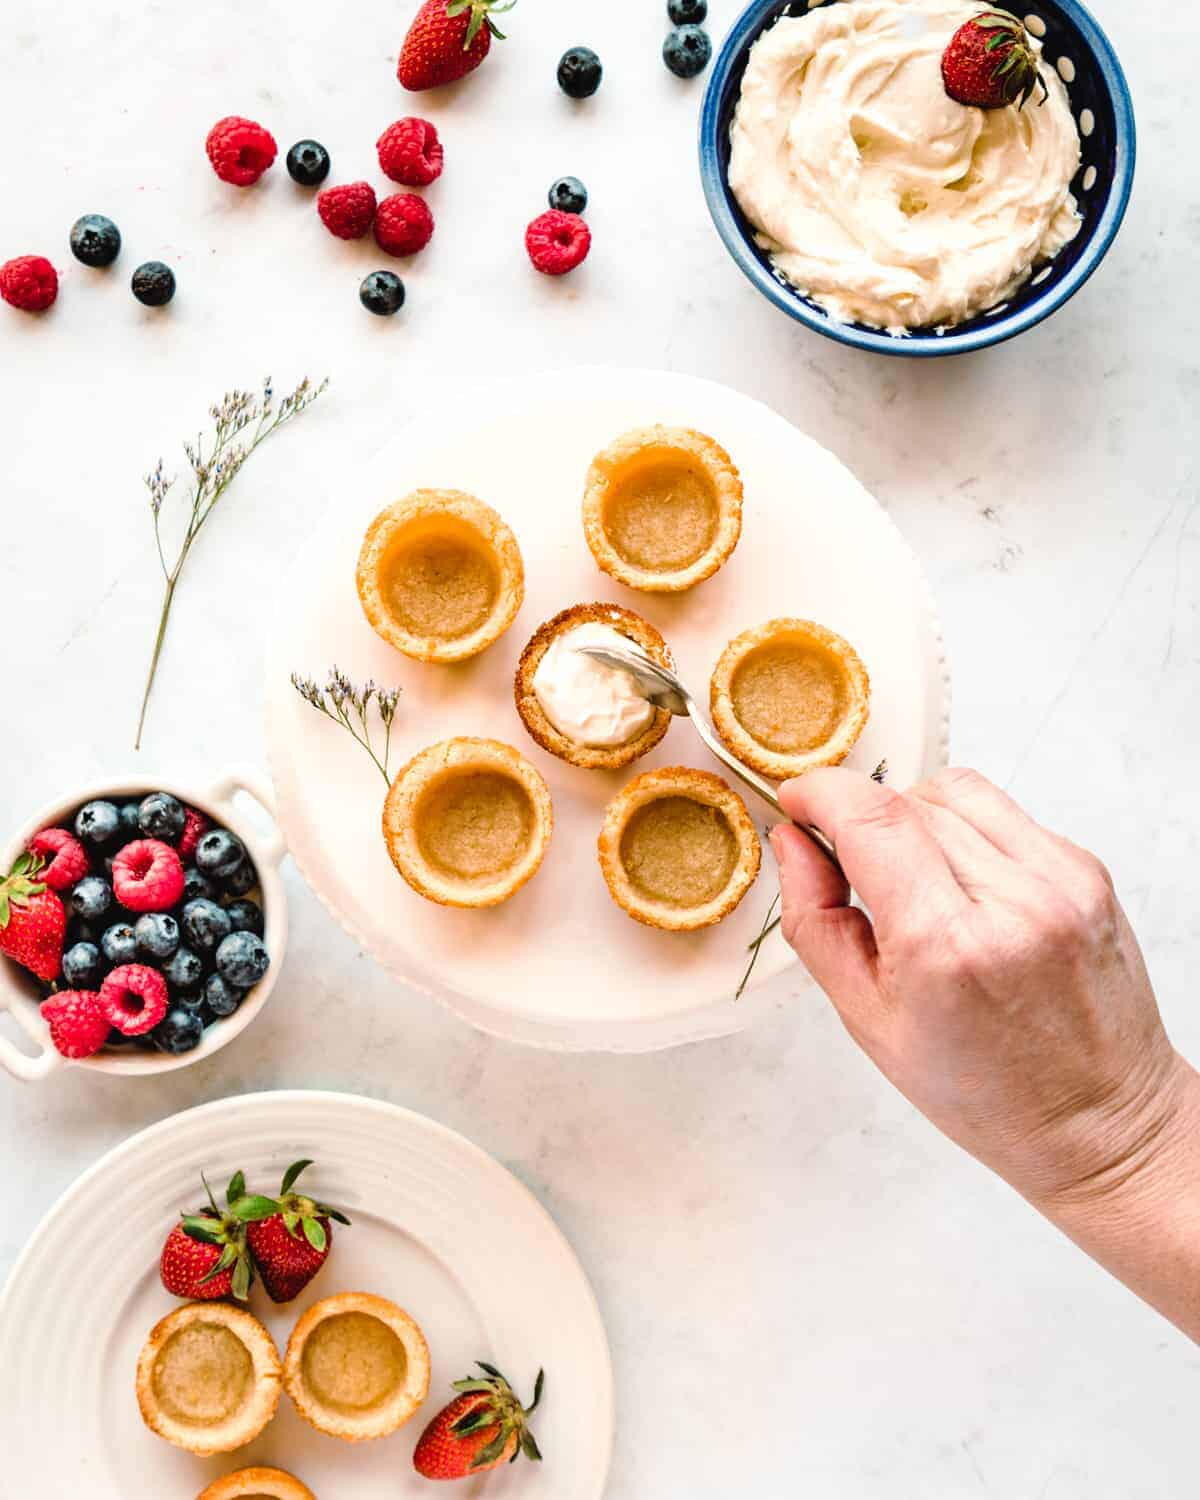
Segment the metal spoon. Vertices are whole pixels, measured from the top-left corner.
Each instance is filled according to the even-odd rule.
[[[788,817],[772,785],[733,756],[715,734],[693,698],[676,674],[652,659],[632,640],[627,648],[588,644],[575,647],[578,651],[610,668],[624,672],[632,681],[640,696],[650,703],[677,716],[688,717],[705,745],[716,758],[783,816]],[[812,825],[797,824],[829,859],[840,873],[841,867],[832,840]]]

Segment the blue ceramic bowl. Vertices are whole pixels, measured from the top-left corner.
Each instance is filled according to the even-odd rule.
[[[821,307],[786,283],[774,270],[767,254],[759,246],[728,185],[729,134],[750,47],[779,17],[804,15],[809,0],[751,0],[727,37],[710,76],[701,115],[700,167],[706,197],[716,228],[737,265],[771,302],[811,329],[845,345],[895,356],[924,357],[962,353],[997,344],[1036,325],[1068,300],[1096,269],[1116,236],[1128,203],[1135,169],[1136,135],[1132,103],[1124,72],[1105,34],[1079,0],[1028,0],[1017,8],[1035,34],[1043,38],[1045,59],[1066,81],[1081,135],[1082,163],[1073,187],[1084,221],[1076,238],[1008,302],[940,334],[917,331],[907,337],[896,337],[879,330],[835,321]]]

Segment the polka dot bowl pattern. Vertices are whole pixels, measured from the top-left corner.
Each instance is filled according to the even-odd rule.
[[[1084,220],[1080,232],[1055,260],[1043,267],[1008,301],[944,332],[917,331],[903,338],[861,325],[840,322],[777,275],[766,252],[760,248],[729,187],[730,129],[752,43],[780,17],[802,15],[823,0],[752,0],[730,30],[711,73],[701,114],[700,167],[705,194],[716,229],[736,264],[769,301],[812,330],[845,345],[892,356],[931,357],[968,352],[998,344],[1038,324],[1069,300],[1095,271],[1116,237],[1129,202],[1136,162],[1136,129],[1132,101],[1124,72],[1108,38],[1087,9],[1076,0],[1041,0],[1016,10],[1043,45],[1045,59],[1066,83],[1081,136],[1082,161],[1072,185]],[[829,3],[854,3],[850,0],[825,0]]]

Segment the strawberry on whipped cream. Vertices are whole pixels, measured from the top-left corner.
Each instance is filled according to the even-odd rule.
[[[783,17],[756,42],[750,54],[731,131],[730,187],[780,275],[838,319],[904,333],[910,329],[949,327],[1002,303],[1076,235],[1082,221],[1069,186],[1080,165],[1080,139],[1064,84],[1049,66],[1041,69],[1048,96],[1044,102],[986,110],[963,105],[947,96],[941,74],[941,56],[957,28],[989,7],[964,0],[840,0],[797,18]]]

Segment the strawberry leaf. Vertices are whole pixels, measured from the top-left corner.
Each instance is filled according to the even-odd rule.
[[[319,1205],[318,1207],[321,1214],[346,1227],[350,1227],[351,1222],[347,1216],[340,1211],[325,1205]]]
[[[500,1371],[492,1365],[483,1361],[476,1361],[479,1367],[488,1375],[496,1379],[504,1380],[504,1378]]]
[[[545,1381],[544,1369],[539,1369],[535,1384],[532,1402],[525,1410],[525,1415],[529,1416],[537,1409],[542,1397]]]
[[[482,1428],[492,1425],[496,1419],[493,1411],[487,1404],[475,1408],[450,1426],[450,1431],[460,1436],[465,1436]]]
[[[246,1193],[246,1183],[244,1173],[239,1170],[230,1181],[227,1190],[227,1203],[231,1206]]]
[[[239,1223],[261,1222],[272,1217],[278,1213],[278,1206],[275,1200],[259,1195],[247,1194],[230,1205],[230,1212]]]
[[[186,1236],[198,1242],[217,1245],[223,1242],[220,1226],[206,1217],[190,1216],[182,1218],[181,1226]]]
[[[475,1457],[472,1463],[471,1468],[484,1468],[493,1463],[503,1455],[504,1449],[511,1435],[512,1429],[502,1425],[500,1430],[496,1437],[484,1447]]]
[[[281,1182],[280,1197],[290,1192],[296,1181],[304,1170],[313,1164],[312,1159],[302,1159],[292,1164],[285,1173]]]
[[[328,1238],[324,1227],[319,1220],[306,1217],[302,1221],[304,1235],[311,1247],[318,1253],[324,1253],[328,1245]]]
[[[248,1299],[251,1282],[251,1275],[249,1263],[245,1257],[239,1256],[232,1277],[232,1288],[233,1294],[240,1302]]]
[[[524,1429],[521,1435],[520,1446],[519,1450],[531,1461],[542,1461],[542,1455],[533,1435],[528,1429]],[[516,1456],[514,1452],[514,1462]]]

